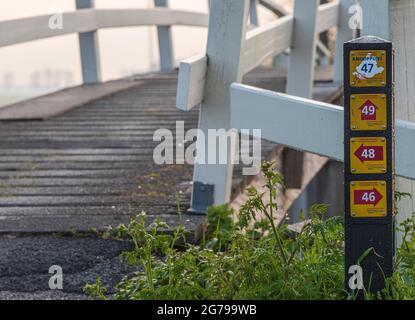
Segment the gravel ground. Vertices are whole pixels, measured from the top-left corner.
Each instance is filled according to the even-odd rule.
[[[0,299],[26,299],[31,300],[44,299],[48,300],[53,299],[61,300],[72,299],[78,300],[87,298],[83,294],[83,287],[88,283],[93,283],[98,276],[102,278],[104,285],[108,288],[112,288],[124,275],[132,272],[131,268],[127,268],[120,258],[120,253],[133,248],[130,242],[122,241],[106,240],[92,237],[84,238],[43,236],[33,237],[9,237],[0,239]],[[53,274],[49,274],[49,268],[54,265],[60,266],[63,271],[63,290],[49,290],[49,280]]]

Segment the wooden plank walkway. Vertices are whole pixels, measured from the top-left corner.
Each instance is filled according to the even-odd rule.
[[[197,127],[198,115],[197,108],[188,113],[181,112],[175,108],[177,73],[167,74],[154,74],[142,76],[140,85],[101,99],[47,120],[5,121],[0,122],[0,232],[52,232],[101,230],[106,227],[128,222],[131,217],[143,210],[149,215],[151,221],[158,217],[173,225],[182,223],[191,230],[195,230],[204,220],[203,216],[190,215],[185,212],[189,206],[192,174],[192,165],[155,165],[153,159],[153,149],[159,142],[153,142],[153,133],[160,128],[175,130],[176,121],[184,121],[186,130]],[[245,83],[269,89],[281,90],[285,82],[283,72],[261,68],[245,76]],[[333,101],[339,95],[338,87],[328,82],[327,69],[317,71],[318,82],[315,89],[315,100]],[[241,167],[235,167],[234,192],[242,182]],[[263,158],[276,148],[275,144],[263,141]]]

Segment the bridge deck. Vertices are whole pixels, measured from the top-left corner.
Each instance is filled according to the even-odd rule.
[[[152,140],[154,131],[160,128],[167,128],[174,131],[177,120],[185,120],[185,130],[197,127],[198,110],[187,113],[176,110],[175,105],[177,74],[154,74],[143,77],[137,86],[87,104],[47,120],[2,121],[0,125],[0,232],[34,232],[87,231],[126,222],[141,210],[145,210],[151,219],[160,217],[172,225],[182,222],[191,230],[195,230],[203,221],[203,217],[186,214],[186,210],[189,206],[192,171],[192,165],[155,165],[153,161],[153,149],[159,143]],[[247,74],[245,83],[269,89],[282,90],[284,82],[283,73],[274,70],[263,69]],[[317,71],[315,96],[317,100],[331,101],[338,92],[338,87],[327,82],[327,69]],[[276,148],[275,144],[264,142],[263,157]],[[241,168],[235,167],[235,187],[242,181]]]

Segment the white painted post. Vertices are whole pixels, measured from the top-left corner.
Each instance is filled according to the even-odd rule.
[[[343,61],[343,44],[348,41],[353,39],[356,35],[356,30],[353,30],[349,24],[350,20],[352,17],[349,11],[352,6],[357,4],[356,0],[340,0],[339,18],[337,30],[336,44],[334,62],[334,70],[333,81],[337,83],[343,83],[343,68],[344,70]],[[358,10],[356,6],[355,9]],[[359,14],[358,12],[355,14]]]
[[[83,84],[92,84],[99,83],[101,79],[100,58],[98,40],[98,36],[96,30],[91,32],[79,33],[79,39],[81,62],[82,68]],[[94,7],[94,0],[76,0],[76,9],[86,9]]]
[[[289,63],[286,93],[305,98],[312,98],[316,51],[316,47],[318,36],[316,32],[318,7],[321,0],[295,0],[294,7],[294,22],[293,43],[289,59]],[[301,189],[303,178],[303,153],[299,151],[291,149],[285,149],[283,156],[283,173],[286,179],[286,188]]]
[[[389,0],[359,0],[362,8],[363,18],[361,35],[371,35],[380,37],[387,40],[390,40],[389,10]]]
[[[295,0],[294,9],[294,21],[293,44],[291,50],[288,73],[287,84],[287,88],[286,93],[306,98],[311,98],[313,85],[315,62],[317,36],[316,32],[317,12],[319,4],[319,0]]]
[[[259,0],[250,0],[250,10],[249,8],[250,16],[250,24],[254,26],[259,26],[258,13],[257,9],[258,1]]]
[[[160,59],[161,71],[169,71],[173,70],[174,66],[174,59],[172,39],[171,31],[171,27],[160,26],[162,27],[157,27],[158,37],[159,49]],[[155,0],[155,7],[168,7],[168,0]]]
[[[209,129],[230,129],[230,84],[242,81],[241,58],[248,20],[249,4],[248,0],[228,0],[226,1],[211,1],[210,10],[207,52],[208,62],[206,80],[205,96],[201,106],[199,117],[199,126],[207,140]],[[204,164],[196,163],[194,170],[192,201],[192,210],[201,213],[205,212],[208,205],[225,203],[229,201],[230,197],[233,167],[229,155],[233,153],[228,142],[227,164]],[[200,201],[204,191],[209,185],[214,187],[212,203]],[[205,143],[207,156],[210,147],[216,142],[210,140]],[[206,142],[200,134],[198,140],[200,144]],[[216,153],[227,151],[216,146]]]
[[[415,67],[414,63],[415,59],[415,22],[413,18],[415,15],[415,2],[412,0],[390,0],[389,5],[389,19],[384,15],[376,19],[389,22],[390,28],[390,36],[395,48],[395,113],[397,119],[415,122]],[[412,199],[407,198],[401,201],[397,205],[398,211],[397,222],[398,224],[410,216],[415,210],[415,181],[397,177],[396,182],[396,191],[405,192],[412,194]],[[398,246],[401,242],[401,235],[397,235]]]
[[[390,40],[394,43],[395,51],[395,114],[397,119],[415,122],[415,93],[413,89],[415,86],[415,66],[412,61],[415,61],[415,24],[413,18],[415,14],[415,2],[411,0],[360,0],[363,12],[363,25],[362,34],[378,36]],[[414,197],[411,199],[406,198],[397,203],[397,224],[409,217],[415,210],[415,181],[398,177],[396,179],[396,190],[400,192],[405,192],[410,194]],[[397,245],[400,245],[402,235],[397,232]]]

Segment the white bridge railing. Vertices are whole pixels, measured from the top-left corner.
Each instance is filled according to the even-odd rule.
[[[73,33],[79,33],[79,38],[83,79],[84,84],[96,83],[101,81],[99,46],[96,30],[107,28],[113,28],[143,26],[157,26],[158,30],[161,70],[165,71],[173,69],[173,51],[170,30],[172,25],[195,27],[206,27],[208,23],[208,15],[204,13],[193,12],[180,10],[174,10],[167,8],[167,0],[155,0],[155,4],[159,8],[149,9],[94,9],[94,0],[76,0],[77,11],[62,13],[63,28],[50,28],[51,14],[5,21],[0,22],[0,48],[3,47],[46,38],[60,36]]]
[[[100,29],[129,27],[152,26],[157,26],[160,61],[160,69],[165,72],[174,69],[174,53],[170,26],[208,27],[209,15],[205,13],[180,10],[175,10],[168,8],[168,0],[153,0],[156,8],[150,9],[94,9],[94,0],[75,0],[77,11],[62,13],[63,28],[50,27],[50,22],[53,15],[51,14],[5,21],[0,21],[0,48],[17,44],[75,33],[79,33],[79,38],[83,79],[84,84],[96,83],[101,81],[100,70],[99,44],[96,31]],[[260,4],[279,15],[287,14],[282,8],[271,0],[259,0]],[[256,6],[252,6],[251,19],[257,20]],[[250,0],[252,4],[256,4],[257,0]]]
[[[320,6],[320,0],[295,0],[293,14],[247,32],[246,28],[249,4],[247,0],[237,0],[217,1],[211,1],[208,42],[206,55],[200,55],[183,61],[180,65],[177,105],[179,109],[187,111],[200,104],[199,127],[207,136],[207,129],[262,129],[262,138],[296,149],[325,156],[339,161],[343,161],[343,108],[338,106],[311,100],[314,75],[315,57],[318,34],[332,27],[337,27],[337,35],[334,62],[334,82],[341,83],[343,79],[343,43],[354,38],[354,32],[349,26],[350,15],[348,10],[357,2],[353,0],[336,0]],[[229,160],[227,165],[218,165],[195,164],[193,184],[192,209],[197,212],[203,212],[208,204],[221,204],[229,201],[232,176],[232,166]],[[241,84],[242,76],[262,63],[265,59],[279,54],[289,48],[290,54],[286,94],[278,93],[247,86]],[[415,148],[411,148],[411,142],[415,140],[415,123],[397,121],[396,132],[396,174],[415,180]],[[213,193],[213,197],[206,201],[206,189]],[[227,149],[227,154],[231,154],[235,151]]]

